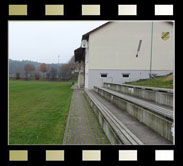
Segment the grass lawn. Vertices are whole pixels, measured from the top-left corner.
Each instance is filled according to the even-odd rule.
[[[71,82],[50,82],[42,81],[44,82],[38,81],[10,81],[9,84],[9,144],[62,144],[65,129],[66,125],[69,108],[73,90],[71,88]]]
[[[141,86],[155,87],[162,88],[166,88],[173,89],[173,75],[171,74],[169,75],[163,76],[152,78],[154,79],[140,80],[140,81],[125,83],[127,84]]]

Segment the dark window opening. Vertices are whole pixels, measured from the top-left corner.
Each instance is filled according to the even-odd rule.
[[[129,74],[122,74],[122,77],[127,78],[129,77]]]
[[[101,77],[107,77],[107,74],[101,74]]]

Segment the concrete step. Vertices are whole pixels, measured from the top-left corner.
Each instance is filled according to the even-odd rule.
[[[161,105],[166,107],[173,108],[173,100],[174,94],[172,89],[160,88],[149,87],[141,86],[132,85],[124,84],[105,83],[104,83],[104,88],[110,89],[125,94],[142,99],[148,101],[155,103],[161,106]]]
[[[140,99],[111,90],[104,88],[98,87],[94,87],[95,92],[97,93],[101,96],[106,99],[119,108],[126,111],[132,116],[134,117],[165,138],[172,142],[173,142],[173,138],[171,130],[172,129],[173,119],[173,113],[172,109],[157,105],[153,103]]]
[[[162,106],[164,105],[158,105],[155,103],[151,102],[141,99],[134,97],[129,95],[123,94],[119,92],[105,88],[97,87],[93,88],[97,90],[98,89],[104,91],[120,98],[124,98],[123,99],[133,103],[147,109],[152,111],[153,113],[157,113],[159,115],[164,117],[165,118],[169,118],[167,119],[173,120],[173,108]]]
[[[105,99],[100,96],[95,92],[91,90],[90,91],[86,90],[85,91],[86,97],[98,118],[101,125],[108,138],[111,142],[113,144],[144,145],[142,144],[155,145],[162,145],[171,144],[171,142],[162,137],[158,134],[136,119],[128,114],[127,112],[120,109],[116,107]]]
[[[107,107],[98,100],[96,99],[95,95],[90,92],[92,91],[89,91],[85,90],[86,97],[90,104],[90,105],[93,109],[99,120],[99,122],[108,138],[110,140],[111,144],[116,144],[135,145],[143,145],[143,143],[131,132],[127,129],[125,125],[116,118],[110,111]]]

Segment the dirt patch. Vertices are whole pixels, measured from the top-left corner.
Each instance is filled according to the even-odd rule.
[[[168,76],[161,81],[165,82],[173,80],[173,74],[172,74]]]

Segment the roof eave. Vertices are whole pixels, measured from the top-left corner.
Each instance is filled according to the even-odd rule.
[[[113,22],[108,22],[104,24],[103,24],[100,26],[94,29],[83,35],[82,36],[82,40],[88,40],[89,39],[89,35],[94,32],[103,27]]]

